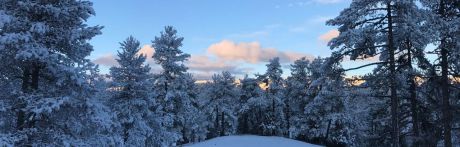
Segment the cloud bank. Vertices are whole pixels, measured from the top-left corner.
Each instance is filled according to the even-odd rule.
[[[208,54],[212,55],[220,59],[228,61],[240,61],[255,64],[262,62],[265,62],[272,58],[276,57],[280,57],[281,62],[292,62],[302,57],[306,57],[313,60],[314,56],[307,54],[297,52],[281,51],[274,48],[263,48],[259,42],[244,42],[236,43],[232,41],[228,40],[223,40],[223,41],[213,44],[207,50]]]
[[[291,63],[300,58],[305,57],[312,60],[315,56],[298,52],[282,51],[275,48],[265,48],[261,46],[259,42],[235,42],[228,40],[222,40],[222,41],[212,44],[207,48],[205,54],[192,54],[190,59],[185,64],[189,67],[189,71],[193,74],[197,80],[209,80],[214,73],[219,73],[222,71],[228,71],[236,75],[243,75],[254,70],[246,65],[256,65],[265,62],[274,57],[279,57],[282,63]],[[152,58],[155,51],[150,45],[145,45],[140,49],[139,54],[147,55],[147,63],[154,67],[152,72],[156,73],[160,71]],[[117,66],[116,55],[108,54],[95,59],[93,62],[104,66]]]

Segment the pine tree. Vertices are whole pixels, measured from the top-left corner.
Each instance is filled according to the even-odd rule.
[[[443,130],[442,124],[442,120],[440,116],[441,100],[442,94],[439,86],[435,86],[440,83],[440,79],[437,75],[435,65],[431,65],[428,69],[423,75],[430,78],[425,79],[419,83],[419,87],[418,91],[421,103],[420,104],[420,111],[419,115],[420,115],[419,119],[421,128],[421,136],[420,143],[429,146],[437,146],[438,142],[442,140]]]
[[[237,129],[237,124],[238,122],[236,109],[238,108],[238,99],[239,95],[235,83],[235,79],[229,72],[225,71],[221,74],[217,74],[212,77],[212,82],[209,86],[209,90],[207,95],[209,100],[206,105],[208,109],[206,111],[208,116],[208,120],[214,121],[211,123],[209,135],[210,138],[222,136],[232,135],[236,133]]]
[[[367,80],[367,75],[365,76],[357,76],[349,78],[345,78],[345,82],[346,86],[341,89],[344,95],[342,96],[344,106],[343,115],[346,121],[347,131],[350,138],[347,138],[347,146],[370,146],[374,145],[371,140],[375,137],[380,135],[373,134],[375,130],[379,128],[375,126],[377,125],[385,124],[386,121],[379,120],[377,119],[373,119],[371,113],[375,109],[381,110],[380,107],[388,107],[385,103],[387,102],[373,96],[372,90],[372,86],[369,86],[369,80]],[[381,143],[376,145],[383,144]]]
[[[250,78],[246,76],[241,82],[241,93],[240,100],[241,104],[241,108],[239,111],[240,114],[238,127],[242,130],[240,130],[241,133],[245,132],[250,134],[254,134],[263,135],[264,130],[262,125],[265,121],[264,114],[265,110],[269,107],[269,101],[265,97],[264,92],[260,86],[258,80],[254,78]]]
[[[1,62],[2,76],[2,83],[11,83],[18,86],[11,87],[10,97],[7,103],[13,111],[18,112],[14,116],[15,128],[9,131],[13,132],[14,144],[18,146],[28,145],[33,146],[58,146],[107,145],[115,143],[113,138],[104,133],[111,129],[110,124],[102,120],[109,120],[98,107],[100,106],[94,98],[95,88],[89,81],[93,80],[88,73],[94,73],[96,67],[86,58],[93,50],[88,40],[99,34],[102,27],[98,26],[90,27],[84,23],[91,16],[95,14],[91,2],[70,0],[64,1],[27,1],[5,0],[0,2],[0,13],[1,17],[0,28],[0,35],[1,57],[5,60]]]
[[[181,143],[197,142],[205,139],[208,131],[207,129],[208,125],[206,121],[206,116],[203,107],[208,107],[203,105],[200,101],[196,85],[192,75],[188,73],[176,79],[175,84],[173,84],[177,87],[171,87],[177,91],[176,95],[182,98],[174,103],[178,104],[175,109],[179,112],[176,119],[179,119],[181,123],[181,130],[182,138]]]
[[[287,77],[286,88],[286,96],[285,103],[286,107],[285,109],[287,129],[289,130],[288,135],[291,139],[292,137],[300,135],[301,127],[305,124],[300,120],[306,118],[303,114],[305,106],[312,100],[308,94],[309,87],[311,82],[311,70],[310,61],[304,57],[293,62],[295,63],[291,65],[291,76]]]
[[[164,31],[162,32],[160,37],[155,37],[152,47],[155,49],[155,53],[152,58],[154,59],[157,64],[161,65],[162,69],[163,69],[162,73],[162,77],[168,82],[182,75],[189,69],[182,63],[190,58],[190,55],[182,52],[179,48],[182,46],[182,42],[184,38],[177,36],[177,31],[171,26],[166,26]],[[167,86],[168,83],[164,84]]]
[[[373,0],[369,1],[353,1],[350,6],[341,12],[339,16],[327,22],[327,24],[339,26],[340,35],[329,43],[332,49],[337,49],[335,54],[339,54],[339,59],[342,59],[344,55],[349,55],[351,60],[361,59],[380,55],[381,62],[372,63],[361,67],[373,65],[380,65],[382,70],[388,70],[382,75],[388,77],[388,81],[391,105],[391,124],[392,128],[391,132],[392,146],[399,146],[401,142],[399,141],[401,128],[400,124],[399,115],[400,96],[397,95],[398,86],[397,79],[398,55],[404,48],[398,48],[399,43],[408,42],[408,37],[403,35],[403,29],[413,29],[404,24],[414,24],[418,22],[410,22],[417,19],[406,20],[408,15],[412,16],[411,11],[418,15],[420,11],[413,1],[404,1]],[[411,39],[409,43],[421,43]],[[420,34],[414,33],[410,33],[414,36]]]
[[[304,115],[307,116],[305,122],[307,126],[303,128],[305,135],[312,141],[319,141],[319,143],[327,144],[331,145],[344,144],[352,145],[355,137],[351,135],[351,130],[352,128],[351,121],[347,115],[345,103],[347,98],[347,94],[345,91],[345,85],[343,77],[343,70],[338,63],[331,61],[331,58],[317,58],[311,62],[311,66],[319,68],[312,71],[312,75],[315,75],[309,87],[310,94],[314,98],[304,107]]]
[[[282,71],[278,56],[268,61],[270,62],[266,65],[267,67],[266,73],[262,75],[257,75],[259,80],[261,80],[268,88],[266,89],[264,97],[265,97],[266,101],[269,101],[269,107],[266,108],[265,112],[266,121],[262,125],[264,129],[264,133],[262,134],[269,135],[277,135],[281,136],[286,135],[285,127],[286,121],[285,123],[284,108],[284,81],[281,76],[283,71]]]
[[[151,82],[150,67],[144,63],[146,59],[145,55],[139,55],[140,43],[134,38],[131,36],[121,43],[121,53],[119,50],[118,55],[119,59],[116,59],[119,65],[115,67],[110,67],[110,73],[113,81],[111,88],[114,94],[109,104],[117,115],[119,121],[121,126],[120,136],[123,138],[124,145],[131,146],[146,146],[146,143],[150,136],[153,136],[158,130],[153,130],[149,123],[154,123],[161,122],[160,117],[156,116],[155,111],[149,110],[152,108],[159,107],[154,105],[155,103],[150,90]]]
[[[191,123],[195,116],[188,114],[197,111],[195,107],[192,104],[192,100],[196,98],[196,94],[193,90],[194,86],[193,80],[191,76],[187,74],[187,68],[183,63],[189,59],[190,55],[182,52],[180,48],[182,45],[183,37],[177,36],[177,31],[171,26],[166,26],[160,37],[155,37],[152,47],[156,50],[153,56],[154,61],[161,66],[163,70],[159,74],[155,75],[154,85],[155,97],[162,106],[165,115],[172,123],[166,127],[168,131],[174,134],[173,136],[167,137],[172,145],[176,143],[186,143],[193,140],[187,137],[188,132],[185,127]]]
[[[401,108],[401,115],[410,114],[410,119],[406,120],[401,120],[401,128],[410,125],[403,122],[411,122],[411,132],[408,136],[415,140],[413,146],[419,146],[418,141],[420,138],[420,134],[419,109],[420,101],[418,98],[417,91],[416,76],[421,75],[421,72],[416,69],[426,70],[430,64],[428,60],[425,57],[424,51],[429,42],[430,44],[436,33],[431,30],[426,18],[429,18],[431,14],[417,5],[415,0],[399,1],[395,6],[397,8],[396,13],[397,17],[394,21],[398,23],[396,28],[395,26],[396,46],[400,50],[399,57],[397,61],[399,63],[398,70],[398,83],[402,101]],[[410,107],[402,107],[405,105],[410,105]]]
[[[451,84],[450,80],[452,68],[457,63],[458,65],[458,54],[452,54],[454,53],[458,53],[458,44],[459,40],[458,36],[459,28],[458,30],[460,15],[460,2],[453,0],[425,0],[421,1],[424,6],[428,7],[432,14],[432,21],[428,22],[432,29],[436,30],[436,41],[439,45],[437,47],[436,51],[438,55],[441,72],[440,74],[441,78],[440,85],[439,85],[442,91],[441,99],[442,105],[442,122],[443,128],[444,146],[448,147],[452,147],[452,123],[453,119],[451,99]]]
[[[239,86],[240,92],[241,94],[239,98],[239,107],[237,111],[238,113],[238,134],[259,134],[258,130],[260,129],[258,127],[260,119],[257,113],[260,112],[258,107],[252,103],[256,99],[260,98],[262,96],[263,92],[255,78],[249,78],[247,74],[243,79],[240,80],[241,84]]]

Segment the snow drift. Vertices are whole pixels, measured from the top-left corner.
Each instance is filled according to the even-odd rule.
[[[269,136],[260,136],[245,135],[241,136],[227,136],[214,138],[209,140],[194,144],[190,144],[184,146],[186,147],[319,147],[321,146],[310,144],[295,140],[285,138],[281,137]]]

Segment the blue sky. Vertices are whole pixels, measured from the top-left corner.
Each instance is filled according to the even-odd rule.
[[[96,15],[88,20],[90,25],[104,25],[103,34],[94,38],[91,42],[95,50],[89,58],[100,64],[102,73],[107,73],[110,66],[116,65],[114,60],[116,52],[119,48],[119,43],[131,35],[138,39],[143,45],[143,53],[151,54],[153,49],[149,47],[154,37],[159,35],[165,25],[172,25],[178,30],[178,34],[184,38],[182,50],[193,56],[187,64],[190,68],[190,72],[194,73],[197,79],[205,79],[214,73],[224,70],[228,70],[240,77],[245,73],[251,74],[264,72],[266,61],[271,57],[280,56],[285,67],[298,57],[305,56],[312,58],[318,56],[329,56],[331,51],[326,44],[327,40],[336,34],[335,27],[325,25],[325,21],[338,15],[340,11],[349,5],[350,0],[218,0],[128,0],[122,0],[112,1],[103,0],[93,1]],[[147,62],[152,65],[153,73],[160,70],[151,60]],[[344,67],[353,67],[353,63],[344,62]],[[290,71],[285,68],[285,77]]]

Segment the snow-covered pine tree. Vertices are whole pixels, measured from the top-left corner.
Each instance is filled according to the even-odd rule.
[[[421,70],[426,70],[430,65],[429,61],[425,58],[425,54],[424,52],[427,45],[432,42],[435,37],[435,34],[428,24],[431,13],[428,11],[423,9],[418,5],[416,0],[408,0],[404,1],[400,1],[394,4],[395,12],[397,16],[394,21],[398,24],[394,29],[395,37],[395,46],[400,51],[397,60],[398,64],[397,68],[398,72],[397,76],[398,86],[398,93],[400,93],[402,101],[401,100],[400,116],[411,116],[409,117],[401,117],[400,124],[402,132],[402,142],[412,143],[413,146],[420,146],[419,140],[420,140],[421,129],[419,119],[419,111],[420,100],[418,99],[416,77],[421,75]]]
[[[160,37],[155,37],[152,47],[156,50],[153,56],[154,61],[162,67],[161,73],[155,75],[154,82],[155,99],[163,106],[163,110],[165,113],[165,117],[169,119],[168,122],[172,122],[165,128],[170,132],[174,134],[173,136],[165,137],[171,143],[170,145],[185,143],[196,140],[195,138],[202,138],[202,135],[197,136],[191,134],[191,132],[196,131],[184,127],[193,126],[193,120],[197,118],[199,113],[191,114],[189,113],[197,112],[195,105],[193,105],[193,99],[196,99],[196,92],[194,92],[194,81],[191,76],[186,73],[188,68],[183,63],[189,59],[190,55],[182,52],[180,48],[182,45],[183,37],[177,36],[177,31],[171,26],[166,26],[164,31],[162,31]],[[200,134],[204,132],[196,132]]]
[[[208,121],[205,113],[205,109],[209,106],[203,104],[200,98],[198,88],[193,77],[189,72],[175,80],[177,84],[174,85],[178,86],[173,88],[181,92],[177,94],[182,97],[182,101],[178,101],[182,108],[178,108],[179,112],[180,120],[183,124],[181,133],[183,137],[181,143],[197,142],[206,139],[208,131],[209,119]]]
[[[102,27],[98,26],[90,27],[84,23],[91,16],[95,14],[91,2],[71,0],[61,1],[31,1],[1,0],[0,5],[0,55],[3,60],[0,64],[2,84],[9,84],[16,85],[8,89],[5,107],[16,114],[7,113],[11,119],[7,128],[8,138],[14,138],[9,142],[19,146],[82,146],[86,145],[99,146],[115,145],[116,140],[110,136],[111,120],[110,115],[100,108],[100,103],[93,97],[96,91],[94,85],[89,82],[93,80],[89,73],[95,73],[96,67],[86,58],[94,48],[87,41],[99,33]]]
[[[260,110],[266,107],[261,107],[260,103],[266,103],[264,99],[262,98],[263,92],[256,78],[250,78],[246,75],[240,82],[241,84],[239,85],[240,93],[238,114],[238,134],[262,134],[260,127],[262,123],[262,119],[260,118],[262,111]]]
[[[452,89],[451,82],[453,67],[458,64],[459,59],[459,55],[454,53],[459,53],[460,48],[459,45],[460,39],[458,35],[460,31],[460,2],[453,0],[421,0],[422,5],[430,10],[433,15],[431,15],[432,21],[428,21],[428,24],[432,30],[436,32],[435,40],[437,45],[436,52],[438,56],[439,66],[441,70],[440,74],[441,78],[439,84],[435,86],[438,87],[442,90],[441,100],[443,133],[444,145],[446,147],[452,147],[452,134],[453,114],[451,100],[452,102],[452,90],[457,91],[459,89]]]
[[[209,90],[207,96],[208,96],[208,100],[206,104],[207,108],[206,112],[208,116],[208,120],[211,120],[209,134],[210,139],[214,137],[231,135],[236,134],[238,122],[236,109],[238,108],[239,94],[236,86],[235,79],[228,71],[224,71],[220,74],[215,74],[212,78],[212,82],[208,85]]]
[[[266,92],[261,86],[265,85],[265,83],[261,84],[259,79],[251,78],[246,78],[241,81],[241,92],[242,94],[241,99],[247,97],[247,102],[241,106],[243,108],[239,111],[242,113],[246,112],[247,117],[247,121],[248,133],[250,134],[265,135],[264,133],[266,132],[264,124],[266,124],[268,118],[264,116],[272,102],[266,98]],[[246,123],[239,123],[244,126]]]
[[[341,144],[352,145],[355,137],[351,135],[352,126],[350,119],[345,111],[345,101],[347,97],[347,94],[345,90],[345,86],[343,70],[338,62],[334,61],[330,58],[315,58],[312,62],[310,66],[317,68],[311,70],[312,74],[311,84],[309,86],[309,95],[314,97],[304,108],[304,115],[307,116],[304,121],[307,125],[302,128],[305,136],[311,141],[329,145],[339,145]]]
[[[453,51],[452,51],[450,60],[452,77],[452,99],[453,97],[452,110],[454,114],[456,114],[460,112],[460,24],[456,25],[457,30],[455,34],[455,39],[457,43],[456,45],[457,47],[458,48]],[[453,129],[452,131],[452,135],[453,141],[452,139],[452,144],[460,144],[460,130],[458,129]],[[460,116],[458,115],[453,115],[453,119],[452,126],[459,128],[456,126],[460,126]],[[457,5],[457,9],[458,7],[459,9],[460,5]],[[457,20],[460,19],[457,16]]]
[[[112,79],[112,83],[110,89],[113,93],[109,104],[116,115],[121,127],[119,133],[123,140],[125,146],[150,146],[146,143],[152,142],[155,145],[161,145],[161,140],[149,140],[152,139],[156,139],[152,136],[158,137],[162,130],[153,129],[153,127],[161,125],[161,116],[156,109],[159,109],[154,100],[150,88],[152,87],[151,80],[150,68],[148,64],[145,64],[146,56],[142,54],[139,54],[140,44],[134,37],[130,36],[124,41],[120,43],[121,47],[121,51],[118,51],[118,66],[110,67],[110,72]]]
[[[418,86],[419,84],[417,91],[418,95],[417,95],[420,101],[419,107],[420,115],[419,119],[421,131],[420,139],[418,141],[422,144],[428,146],[439,146],[438,142],[442,141],[443,137],[443,129],[442,125],[442,119],[440,116],[441,108],[441,103],[442,93],[439,85],[440,83],[440,78],[437,74],[436,70],[437,70],[435,65],[431,65],[424,73],[423,76],[430,77],[419,81]]]
[[[288,134],[289,138],[295,138],[300,134],[301,128],[304,124],[301,120],[307,117],[303,114],[305,106],[309,103],[312,98],[308,94],[308,90],[311,83],[311,79],[310,78],[311,74],[310,69],[310,61],[303,57],[293,62],[295,63],[291,65],[291,75],[287,78],[286,87],[286,93],[285,106],[286,122]]]
[[[433,90],[434,87],[445,90],[439,83],[451,83],[449,82],[441,82],[442,80],[438,78],[437,73],[435,68],[444,63],[451,65],[456,62],[452,60],[455,55],[450,57],[443,62],[431,64],[425,59],[424,50],[429,43],[442,44],[441,34],[442,30],[451,32],[446,34],[455,34],[455,29],[445,29],[445,26],[455,26],[456,22],[454,17],[459,18],[454,14],[456,9],[450,6],[456,5],[455,2],[445,1],[444,5],[451,5],[447,8],[452,18],[447,19],[449,22],[445,23],[437,13],[441,11],[432,9],[440,9],[438,1],[418,1],[413,0],[409,1],[397,1],[393,2],[394,12],[395,17],[394,38],[395,46],[399,52],[396,59],[397,75],[397,90],[402,100],[399,113],[401,118],[399,125],[401,129],[401,143],[408,143],[418,147],[421,144],[427,144],[434,145],[433,142],[437,142],[439,137],[438,133],[432,133],[442,131],[430,125],[441,123],[446,125],[446,121],[431,117],[430,114],[437,115],[442,115],[435,113],[439,107],[445,108],[446,103],[441,106],[437,106],[436,101],[440,103],[447,100],[435,99],[431,97],[443,97],[446,95],[439,95],[435,90],[427,93],[427,89]],[[385,85],[381,83],[387,81],[383,76],[388,75],[387,68],[382,65],[375,70],[373,75],[368,77],[375,92],[374,96],[379,99],[384,98],[386,94]],[[374,114],[380,114],[380,116],[376,116],[375,125],[382,124],[381,119],[385,120],[384,111],[387,107],[380,107],[381,110],[375,109]],[[448,41],[444,44],[450,44],[448,48],[455,50],[455,43]],[[450,112],[444,108],[442,116],[449,116]],[[443,49],[438,47],[435,52],[439,54],[441,59],[441,52]],[[383,128],[374,130],[382,130],[374,133],[381,134],[387,130]],[[432,85],[420,84],[421,81],[426,81]],[[447,40],[455,40],[456,37],[447,37]],[[418,2],[422,2],[426,7],[421,6]],[[455,89],[448,88],[446,90],[455,91]],[[427,11],[426,8],[431,9],[432,12]],[[453,94],[454,92],[443,92],[446,93]],[[443,132],[449,133],[449,131],[444,130]],[[453,68],[449,68],[451,73]],[[417,78],[419,83],[415,83]],[[419,88],[424,88],[421,90],[416,90]],[[422,115],[422,117],[417,116]]]
[[[266,135],[272,135],[285,136],[287,131],[286,130],[286,125],[284,113],[284,86],[284,81],[281,76],[283,71],[282,71],[278,56],[268,61],[270,62],[266,65],[267,67],[266,73],[262,75],[257,75],[259,80],[260,80],[268,87],[265,92],[264,96],[269,105],[265,110],[265,114],[266,120],[262,125],[264,129],[263,134]]]
[[[414,0],[408,0],[406,1],[396,1],[392,3],[394,19],[393,21],[395,26],[393,29],[395,48],[398,51],[396,55],[396,84],[398,96],[401,100],[399,105],[399,126],[402,134],[399,138],[401,143],[413,143],[417,147],[417,140],[420,140],[420,124],[418,114],[420,102],[417,98],[417,86],[415,82],[416,76],[420,77],[421,73],[416,69],[425,69],[431,65],[423,54],[427,44],[431,42],[434,34],[427,22],[430,17],[429,13],[418,6]],[[374,74],[365,76],[365,80],[370,84],[366,84],[366,88],[371,88],[374,93],[370,96],[376,97],[374,101],[379,101],[384,105],[386,96],[389,90],[387,77],[389,74],[387,65],[381,64],[374,70]],[[374,106],[372,112],[376,115],[373,119],[374,127],[373,132],[380,138],[368,139],[379,145],[386,141],[385,136],[377,135],[387,131],[391,124],[389,123],[382,123],[382,120],[389,120],[387,116],[390,116],[384,111],[388,108],[385,106]],[[381,59],[384,58],[382,54]]]
[[[183,53],[180,47],[182,47],[182,42],[184,38],[177,36],[177,30],[171,26],[166,26],[164,31],[162,31],[160,37],[155,37],[155,41],[152,41],[153,45],[151,46],[155,49],[155,53],[152,58],[153,58],[157,64],[161,65],[163,70],[160,77],[162,77],[166,83],[160,83],[167,87],[169,83],[179,76],[183,76],[187,71],[188,68],[183,64],[186,61],[190,58],[190,54]]]
[[[388,77],[388,87],[391,110],[391,144],[394,146],[400,146],[400,133],[401,129],[399,117],[400,96],[397,95],[398,85],[397,81],[398,59],[399,52],[407,48],[399,48],[401,44],[408,41],[407,36],[403,35],[404,31],[410,30],[416,32],[410,34],[411,37],[422,36],[421,40],[426,39],[418,29],[414,30],[415,27],[407,27],[411,25],[418,25],[420,19],[416,18],[412,19],[403,19],[409,17],[415,17],[422,16],[421,9],[418,9],[414,1],[380,0],[372,0],[368,1],[352,1],[349,8],[344,9],[339,16],[327,22],[328,25],[332,25],[339,26],[340,33],[338,37],[333,39],[329,44],[332,49],[336,49],[335,53],[340,60],[344,56],[350,56],[350,60],[363,59],[380,55],[380,62],[376,62],[358,67],[359,68],[374,65],[380,65],[380,70],[386,71],[379,75]],[[419,42],[412,40],[410,42],[417,45],[417,47],[424,46],[418,44]]]
[[[356,76],[352,77],[345,78],[345,82],[346,86],[339,90],[343,90],[344,117],[348,120],[347,124],[349,129],[347,129],[348,133],[352,140],[348,140],[347,146],[372,146],[369,142],[371,138],[375,137],[374,134],[371,134],[374,130],[370,128],[378,128],[374,126],[373,127],[371,122],[375,120],[378,124],[378,119],[372,119],[371,115],[371,111],[377,107],[389,107],[385,103],[385,101],[382,101],[373,97],[372,89],[369,85],[368,81],[365,76]]]

